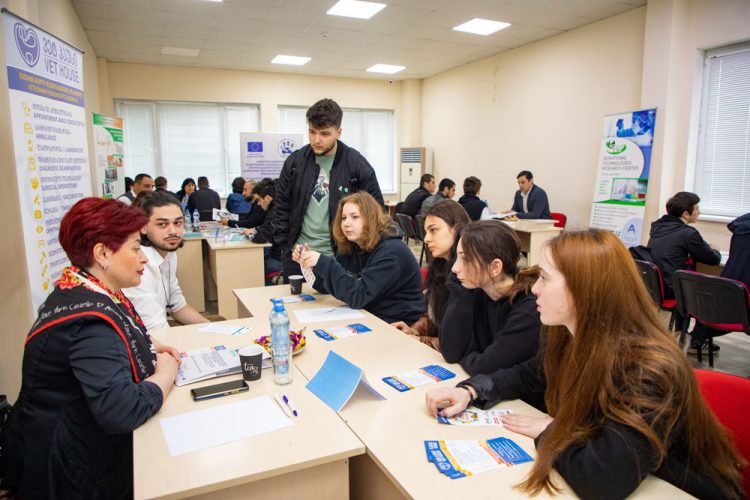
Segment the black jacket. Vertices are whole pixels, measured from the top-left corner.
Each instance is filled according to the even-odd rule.
[[[213,221],[213,208],[220,209],[221,207],[220,197],[217,192],[209,188],[202,188],[195,191],[188,197],[187,208],[192,216],[194,210],[198,208],[201,221]]]
[[[471,375],[492,373],[501,368],[506,368],[522,362],[536,355],[538,350],[541,325],[539,314],[536,308],[536,297],[531,294],[518,293],[511,304],[507,297],[495,302],[481,289],[467,290],[453,277],[448,280],[447,286],[450,292],[450,297],[439,329],[440,351],[447,362],[452,363],[458,362]]]
[[[482,212],[487,206],[487,204],[475,195],[469,195],[465,194],[459,198],[458,203],[462,205],[468,214],[472,221],[477,221],[481,219]]]
[[[425,303],[421,290],[422,279],[418,264],[413,254],[399,237],[383,237],[379,244],[369,253],[358,251],[351,255],[339,254],[335,260],[325,255],[321,255],[317,264],[313,269],[316,279],[314,288],[324,293],[329,293],[355,309],[363,308],[386,322],[405,321],[408,325],[414,322],[425,312]]]
[[[316,155],[308,144],[293,153],[286,159],[276,186],[276,195],[274,199],[276,206],[272,222],[274,231],[274,242],[283,253],[288,253],[299,237],[304,217],[321,168],[316,164]],[[337,147],[330,175],[329,202],[329,216],[332,223],[335,216],[339,201],[344,195],[363,190],[369,192],[379,204],[385,205],[379,186],[374,169],[358,151],[338,141]]]
[[[267,212],[262,224],[256,226],[256,232],[252,240],[254,243],[273,243],[273,230],[272,221],[275,208],[275,198],[270,204]],[[273,244],[271,248],[269,256],[279,260],[281,259],[281,252],[277,244]],[[256,205],[253,209],[253,211],[262,209]]]
[[[750,212],[740,217],[729,223],[727,227],[733,234],[731,241],[729,258],[720,276],[741,281],[750,287]]]
[[[267,212],[263,210],[259,204],[253,202],[251,211],[240,214],[237,221],[228,221],[228,225],[231,227],[254,228],[263,224],[267,217]]]
[[[401,209],[401,213],[414,217],[418,214],[425,199],[431,196],[430,192],[420,186],[420,187],[411,192],[406,198]]]
[[[566,448],[555,462],[555,468],[580,498],[615,499],[625,498],[637,488],[647,475],[652,474],[701,499],[720,499],[725,497],[711,480],[690,469],[687,461],[688,455],[683,443],[687,438],[684,432],[677,431],[667,444],[667,453],[661,465],[657,468],[655,451],[646,437],[632,428],[611,420],[606,420],[597,434],[584,442],[576,443]],[[478,397],[474,404],[481,408],[490,408],[502,400],[521,399],[545,412],[544,394],[546,381],[538,356],[525,362],[489,375],[478,375],[463,381],[476,389]],[[545,431],[534,440],[537,446],[544,440]]]
[[[666,214],[652,224],[650,231],[650,238],[647,246],[650,247],[654,262],[659,268],[663,277],[666,298],[673,298],[674,294],[672,286],[672,276],[675,271],[689,268],[688,259],[691,258],[695,261],[710,265],[719,265],[721,257],[719,252],[711,248],[696,229],[684,223],[680,218]]]

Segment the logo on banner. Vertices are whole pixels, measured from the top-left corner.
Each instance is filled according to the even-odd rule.
[[[253,153],[258,153],[263,152],[263,143],[261,142],[247,142],[248,152]]]
[[[16,23],[14,27],[14,36],[16,44],[22,57],[28,66],[34,67],[39,60],[40,50],[40,46],[38,37],[35,31],[30,28],[26,28],[22,23]]]
[[[288,157],[297,147],[294,141],[290,139],[286,138],[280,141],[278,147],[278,153],[284,157]]]
[[[624,152],[627,148],[627,144],[623,143],[619,144],[614,140],[608,140],[605,144],[608,153],[614,155],[620,154]]]

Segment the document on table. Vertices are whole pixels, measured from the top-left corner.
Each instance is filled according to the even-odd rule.
[[[502,419],[503,416],[511,413],[511,410],[503,409],[482,410],[475,408],[467,408],[467,409],[451,418],[438,415],[437,419],[439,423],[444,424],[463,426],[503,426]]]
[[[160,424],[172,456],[178,456],[280,429],[293,424],[269,397],[264,395],[254,398],[160,419]]]
[[[175,382],[176,386],[181,386],[215,377],[233,374],[242,372],[238,353],[238,349],[230,349],[221,344],[213,347],[184,352],[180,353],[181,362]],[[263,369],[270,365],[270,354],[263,350]]]
[[[513,441],[503,437],[486,440],[445,440],[423,441],[428,461],[434,463],[439,471],[452,479],[460,478],[487,471],[494,470],[532,461],[532,457]]]
[[[398,375],[383,378],[383,381],[400,392],[405,392],[420,386],[426,385],[456,377],[454,373],[438,365],[429,365],[416,370],[402,373]]]
[[[208,323],[197,329],[202,332],[207,332],[223,334],[230,335],[238,335],[249,332],[252,328],[235,324],[213,323]]]
[[[361,312],[345,306],[341,306],[339,307],[335,307],[295,310],[293,311],[298,321],[302,323],[309,323],[329,321],[333,321],[363,318],[364,316]]]

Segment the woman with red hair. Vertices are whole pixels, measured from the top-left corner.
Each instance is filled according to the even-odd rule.
[[[114,200],[86,198],[76,203],[61,220],[59,240],[71,263],[56,282],[54,290],[42,305],[25,343],[21,391],[4,429],[0,445],[2,449],[1,476],[19,498],[132,498],[132,431],[159,410],[176,377],[179,356],[175,349],[152,342],[136,310],[120,289],[139,285],[146,259],[140,248],[140,230],[149,220],[142,211]]]
[[[672,336],[666,330],[626,248],[614,234],[599,230],[566,232],[551,240],[540,262],[540,277],[533,287],[542,323],[547,326],[538,358],[493,373],[476,375],[451,388],[436,388],[426,395],[427,408],[436,416],[440,402],[449,406],[439,411],[446,416],[456,415],[472,403],[485,409],[504,399],[522,398],[548,413],[541,416],[510,414],[503,418],[504,427],[536,439],[537,456],[529,476],[519,487],[527,493],[554,492],[559,488],[552,473],[554,468],[581,498],[624,498],[634,491],[647,475],[653,474],[699,498],[741,498],[740,465],[743,461],[731,443],[728,436],[701,397],[693,370]]]

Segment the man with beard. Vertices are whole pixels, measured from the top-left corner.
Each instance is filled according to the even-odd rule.
[[[177,266],[176,250],[182,246],[184,229],[184,218],[180,203],[171,195],[166,192],[154,192],[138,199],[135,205],[141,208],[149,217],[148,225],[141,230],[141,241],[142,249],[148,260],[139,286],[122,290],[131,301],[149,330],[168,326],[167,313],[183,325],[209,322],[185,301],[176,276]]]
[[[361,153],[341,142],[343,112],[337,103],[330,99],[322,99],[309,108],[306,114],[309,143],[291,154],[285,162],[276,185],[274,201],[275,208],[271,221],[274,233],[273,243],[280,249],[283,267],[282,273],[284,277],[301,273],[299,265],[291,259],[291,250],[298,244],[307,244],[311,249],[329,256],[334,257],[331,230],[331,226],[338,207],[339,200],[344,196],[361,190],[369,192],[382,207],[384,203],[374,169]]]

